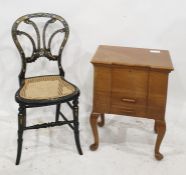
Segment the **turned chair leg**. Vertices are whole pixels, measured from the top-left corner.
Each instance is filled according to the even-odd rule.
[[[26,127],[26,118],[27,114],[26,111],[26,107],[23,112],[23,116],[24,114],[23,119],[24,117],[23,123],[23,127]]]
[[[159,150],[160,150],[160,146],[165,134],[166,130],[166,125],[165,121],[156,120],[155,123],[155,130],[157,134],[157,138],[155,148],[155,156],[157,160],[159,160],[163,159],[163,155],[161,154]]]
[[[59,116],[60,108],[61,104],[57,104],[56,107],[56,111],[55,122],[58,122],[59,120]]]
[[[79,110],[78,105],[78,99],[77,99],[73,101],[73,113],[74,127],[74,134],[76,146],[79,154],[82,155],[83,155],[83,153],[81,147],[79,135],[79,121],[78,117],[79,119],[78,115],[79,111],[77,110]]]
[[[26,120],[24,115],[26,114],[25,110],[26,111],[25,107],[21,106],[19,107],[18,120],[18,133],[17,148],[17,152],[16,165],[19,165],[20,160],[21,156],[22,149],[23,135],[24,125],[27,123],[25,122]]]

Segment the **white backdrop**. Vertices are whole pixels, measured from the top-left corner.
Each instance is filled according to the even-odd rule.
[[[55,13],[65,18],[69,24],[70,28],[70,36],[63,55],[63,64],[68,80],[75,83],[81,90],[80,109],[82,122],[87,123],[89,115],[91,111],[92,99],[92,86],[93,70],[90,61],[96,49],[100,44],[124,46],[131,47],[140,47],[156,49],[168,49],[170,52],[175,70],[170,74],[168,95],[167,104],[167,119],[170,124],[170,128],[176,125],[177,128],[171,131],[177,134],[172,137],[174,143],[179,145],[186,144],[182,139],[186,138],[184,134],[179,134],[178,130],[183,131],[186,126],[186,83],[185,79],[186,69],[186,0],[92,0],[33,0],[29,1],[23,0],[0,0],[1,3],[0,8],[0,121],[6,125],[0,131],[8,129],[8,123],[12,122],[13,127],[15,124],[14,133],[16,129],[17,111],[17,105],[14,100],[14,95],[18,87],[18,81],[17,77],[20,70],[20,66],[21,60],[13,42],[11,36],[11,28],[14,21],[21,16],[29,13],[42,12]],[[37,109],[35,113],[41,113],[48,116],[53,113],[54,107],[44,109]],[[37,70],[34,66],[30,68],[29,72],[35,72]],[[0,145],[0,149],[7,147],[10,143]],[[90,141],[84,142],[85,151]],[[16,139],[16,135],[12,135],[13,143]],[[1,137],[8,133],[2,131]],[[54,67],[46,66],[47,69],[52,69]],[[13,154],[10,161],[14,161],[14,156]],[[168,133],[170,137],[170,141],[173,133]],[[88,133],[90,133],[90,128],[88,127]]]
[[[1,2],[0,11],[0,36],[1,40],[0,45],[0,68],[1,72],[0,77],[0,95],[2,100],[0,102],[0,111],[6,115],[15,115],[17,107],[14,101],[14,94],[18,86],[17,76],[20,69],[20,59],[11,37],[11,28],[14,21],[19,17],[25,14],[36,12],[49,12],[58,14],[64,17],[68,22],[70,26],[70,37],[67,46],[63,55],[63,63],[66,71],[71,81],[75,82],[80,88],[82,92],[82,103],[84,110],[90,110],[91,103],[92,83],[92,67],[90,61],[98,45],[101,44],[151,48],[162,49],[169,49],[175,69],[170,75],[169,94],[168,103],[180,102],[182,106],[185,101],[184,94],[186,94],[186,82],[184,79],[186,58],[185,45],[186,37],[185,33],[186,25],[186,14],[185,10],[186,4],[183,0],[155,0],[143,0],[139,1],[135,0],[100,0],[102,1],[72,0],[65,1],[59,0],[33,0],[29,2],[22,0],[7,0]]]

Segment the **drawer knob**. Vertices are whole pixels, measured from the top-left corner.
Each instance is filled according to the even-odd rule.
[[[126,102],[132,103],[136,103],[136,101],[137,100],[133,99],[122,98],[121,101]]]

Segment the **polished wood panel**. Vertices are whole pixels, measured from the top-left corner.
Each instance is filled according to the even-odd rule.
[[[117,105],[118,107],[127,106],[133,106],[133,107],[137,106],[141,106],[142,108],[146,107],[147,99],[147,86],[148,72],[143,70],[139,70],[135,69],[122,67],[123,68],[115,68],[113,65],[112,72],[112,77],[111,96],[111,105]]]
[[[109,110],[110,106],[110,93],[111,79],[110,72],[111,72],[109,67],[97,66],[93,68],[95,69],[94,79],[94,85],[95,93],[93,99],[93,109],[98,112],[100,113],[104,113]],[[98,100],[99,102],[99,103],[97,102]],[[105,81],[102,81],[103,80]]]
[[[105,123],[104,113],[126,115],[136,117],[141,117],[155,120],[154,130],[157,135],[157,138],[155,146],[155,156],[157,160],[161,160],[164,156],[159,151],[161,143],[165,134],[166,128],[165,115],[166,103],[168,80],[168,73],[174,69],[168,51],[164,50],[147,49],[131,48],[111,46],[99,46],[97,51],[92,60],[94,67],[94,89],[93,108],[90,120],[94,138],[94,143],[90,147],[91,150],[97,150],[99,143],[99,137],[97,127],[97,125],[103,127]]]
[[[167,94],[168,76],[168,74],[163,72],[155,71],[151,71],[150,73],[149,80],[149,84],[148,89],[149,93],[148,98],[148,108],[147,115],[153,117],[151,118],[159,119],[163,119],[165,114],[166,102]]]

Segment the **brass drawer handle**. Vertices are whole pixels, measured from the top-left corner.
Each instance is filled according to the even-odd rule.
[[[133,113],[135,111],[129,110],[124,110],[124,112],[129,113]]]
[[[133,99],[122,98],[121,101],[126,102],[132,103],[136,103],[136,101],[137,100]]]

